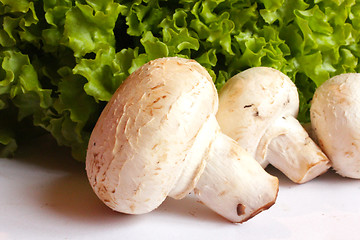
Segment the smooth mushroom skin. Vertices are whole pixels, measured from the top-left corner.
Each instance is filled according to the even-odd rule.
[[[360,179],[360,96],[359,92],[360,86],[360,73],[348,73],[338,75],[328,80],[318,87],[315,92],[310,110],[311,124],[318,140],[319,144],[331,161],[333,167],[337,173],[345,177]]]
[[[270,163],[280,170],[293,181],[297,183],[304,183],[327,171],[330,166],[328,158],[308,135],[296,118],[299,107],[299,100],[296,86],[286,75],[275,69],[266,67],[253,67],[242,72],[236,75],[227,81],[219,93],[219,109],[216,116],[222,131],[238,142],[247,151],[265,168]]]
[[[86,169],[90,184],[97,195],[106,205],[117,211],[132,214],[148,213],[156,208],[169,196],[177,199],[185,198],[196,186],[198,198],[217,213],[234,222],[241,222],[256,214],[266,206],[271,206],[275,201],[278,189],[278,180],[264,171],[256,161],[248,157],[233,140],[221,133],[220,129],[215,117],[218,106],[217,91],[208,72],[196,61],[180,58],[160,58],[145,64],[129,76],[114,94],[101,115],[91,135],[88,147],[86,162]],[[238,168],[256,173],[255,175],[241,174],[226,166],[227,161]],[[234,153],[230,159],[212,154],[225,149]],[[207,197],[218,190],[225,193],[209,201]],[[244,212],[239,215],[237,209],[238,204],[244,205]],[[259,187],[253,190],[250,182],[258,183]],[[210,171],[213,175],[209,180],[205,181]],[[226,177],[216,172],[225,172]],[[222,204],[225,200],[229,204]]]

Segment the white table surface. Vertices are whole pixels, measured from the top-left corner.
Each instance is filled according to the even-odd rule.
[[[308,183],[300,185],[291,182],[279,172],[273,168],[267,169],[280,178],[280,189],[276,204],[268,210],[261,213],[244,224],[231,224],[198,202],[190,196],[182,200],[167,199],[159,208],[149,214],[134,216],[113,212],[99,201],[88,184],[83,164],[72,159],[66,149],[57,147],[52,140],[44,139],[34,141],[26,146],[21,148],[16,157],[9,159],[0,159],[0,239],[28,240],[35,239],[154,239],[248,239],[252,240],[293,239],[360,239],[360,180],[342,178],[331,171]]]

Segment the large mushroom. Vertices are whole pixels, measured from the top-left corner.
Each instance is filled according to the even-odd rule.
[[[303,183],[312,179],[325,172],[330,166],[328,158],[325,155],[309,136],[296,118],[299,110],[299,101],[297,89],[295,85],[286,75],[275,69],[266,67],[253,67],[237,74],[227,81],[219,93],[219,109],[217,115],[217,119],[223,132],[231,137],[235,140],[259,162],[265,168],[269,163],[277,168],[293,181],[297,183]]]
[[[316,89],[310,110],[311,122],[312,126],[320,146],[328,156],[332,163],[332,167],[341,175],[347,177],[360,179],[360,95],[358,92],[360,88],[360,73],[347,73],[338,75],[328,80]]]
[[[196,61],[180,58],[161,58],[145,64],[129,76],[115,93],[103,111],[93,131],[89,142],[86,161],[86,168],[89,181],[97,196],[108,206],[117,211],[130,214],[140,214],[149,212],[156,208],[169,196],[176,199],[181,199],[193,191],[199,200],[219,214],[233,222],[243,222],[265,209],[269,208],[275,201],[278,190],[278,179],[266,173],[256,161],[233,140],[221,132],[215,117],[218,106],[217,91],[208,72]]]

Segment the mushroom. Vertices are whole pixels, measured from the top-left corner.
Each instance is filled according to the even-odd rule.
[[[333,169],[339,174],[345,177],[360,179],[360,96],[358,92],[360,88],[360,73],[348,73],[341,74],[331,78],[318,87],[315,92],[310,110],[311,122],[314,131],[318,140],[319,144],[331,161]]]
[[[219,109],[216,116],[219,124],[223,132],[235,140],[261,164],[265,168],[269,163],[284,173],[288,178],[297,183],[304,183],[327,171],[330,166],[329,161],[327,157],[309,136],[296,118],[298,113],[299,105],[299,99],[297,89],[294,83],[284,74],[277,70],[267,67],[253,67],[242,72],[234,76],[226,82],[219,93]]]
[[[86,160],[86,169],[89,181],[95,193],[105,204],[114,210],[130,214],[140,214],[150,212],[156,208],[169,196],[175,199],[180,199],[192,192],[204,204],[232,222],[243,222],[274,204],[278,190],[278,179],[265,172],[258,163],[233,140],[221,132],[215,117],[218,106],[217,91],[208,72],[197,61],[174,57],[155,59],[144,65],[130,75],[117,90],[103,111],[90,137]]]

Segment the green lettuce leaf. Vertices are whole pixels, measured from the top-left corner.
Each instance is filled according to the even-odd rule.
[[[73,7],[66,12],[64,31],[64,36],[67,41],[67,45],[73,50],[76,57],[84,56],[87,53],[96,52],[102,49],[102,46],[106,45],[115,46],[115,41],[113,29],[121,9],[120,5],[111,1],[87,1],[88,5],[82,4],[76,2],[76,6]]]
[[[81,59],[77,65],[73,69],[74,74],[78,74],[83,76],[88,82],[84,85],[85,92],[89,95],[94,97],[98,101],[109,101],[112,95],[124,79],[125,76],[121,74],[117,74],[120,70],[120,68],[116,61],[114,61],[115,57],[115,49],[105,44],[97,53],[95,59]]]

